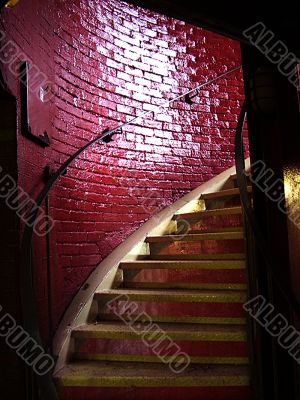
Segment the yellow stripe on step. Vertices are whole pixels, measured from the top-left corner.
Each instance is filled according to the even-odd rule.
[[[231,215],[240,214],[242,213],[242,209],[241,205],[236,207],[222,208],[218,209],[206,210],[195,212],[188,213],[174,214],[173,219],[177,220],[179,219],[183,220],[188,219],[199,219],[203,217],[217,216],[224,215]]]
[[[131,362],[149,362],[153,363],[161,361],[157,356],[150,356],[118,354],[81,353],[74,352],[74,358],[80,360],[108,361]],[[191,363],[198,364],[214,364],[223,365],[221,364],[230,365],[248,365],[250,360],[246,357],[196,357],[190,357]],[[164,357],[164,362],[171,362],[174,357]]]
[[[248,366],[240,365],[204,365],[195,364],[182,370],[176,374],[163,363],[116,362],[86,361],[76,361],[66,365],[56,373],[54,377],[58,383],[65,386],[90,387],[130,387],[134,386],[139,387],[200,387],[249,386],[249,370]]]
[[[226,189],[214,192],[205,193],[201,195],[201,199],[206,200],[211,200],[219,198],[234,196],[239,196],[240,194],[240,192],[238,188],[232,188],[230,189]],[[250,193],[252,193],[252,186],[248,186],[247,188],[247,192]]]
[[[168,254],[164,255],[158,254],[152,254],[151,257],[152,260],[163,260],[170,261],[175,260],[179,261],[182,260],[184,261],[197,260],[244,260],[245,258],[245,253],[203,253],[201,254]]]
[[[246,331],[245,327],[222,327],[208,326],[200,327],[193,325],[176,324],[161,324],[160,327],[163,333],[167,334],[170,339],[182,341],[203,341],[214,342],[218,341],[225,342],[246,342]],[[141,325],[137,326],[134,323],[132,326],[128,326],[120,322],[113,322],[111,323],[105,323],[94,325],[90,324],[81,326],[72,331],[72,337],[76,339],[93,339],[136,340],[142,336],[144,340],[153,340],[153,333],[151,329],[147,336],[148,326]],[[135,332],[135,325],[137,330]]]
[[[111,300],[120,296],[119,300],[146,301],[156,301],[160,302],[164,301],[169,302],[191,302],[214,303],[244,303],[247,298],[246,291],[232,291],[210,290],[203,290],[199,291],[191,290],[171,290],[167,291],[153,290],[137,290],[123,289],[121,290],[104,290],[95,293],[95,299],[100,300]]]
[[[133,261],[121,262],[119,266],[122,270],[151,269],[199,269],[203,270],[210,269],[225,269],[223,270],[232,269],[245,269],[246,265],[245,260],[173,260],[145,260],[141,261]]]
[[[148,289],[146,288],[155,289],[165,288],[168,289],[210,289],[215,290],[213,289],[230,290],[246,290],[247,286],[246,284],[217,283],[216,284],[212,283],[181,283],[171,282],[167,283],[153,282],[131,282],[125,279],[124,284],[126,288],[135,288]]]
[[[244,232],[243,231],[239,232],[215,232],[195,234],[177,235],[168,235],[154,236],[150,236],[145,239],[145,242],[150,243],[172,242],[179,241],[186,242],[191,241],[214,240],[238,240],[244,238]]]
[[[246,318],[224,317],[204,317],[180,316],[182,317],[174,316],[163,316],[151,315],[151,319],[155,322],[167,322],[184,323],[207,324],[230,325],[246,325]],[[99,321],[120,321],[120,317],[116,315],[112,314],[105,314],[101,313],[97,315],[99,316]],[[129,319],[126,315],[122,315],[122,319],[129,320],[139,321],[140,320],[137,315],[131,315]]]
[[[192,376],[183,376],[179,374],[167,377],[160,377],[138,376],[132,376],[128,377],[124,376],[103,376],[99,377],[88,374],[89,375],[66,376],[61,378],[60,382],[63,386],[80,387],[161,387],[224,387],[249,386],[249,378],[247,375],[241,376],[205,376],[201,377],[190,375]]]

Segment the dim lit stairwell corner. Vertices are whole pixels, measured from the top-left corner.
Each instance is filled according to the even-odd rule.
[[[245,317],[242,306],[246,299],[246,281],[242,208],[236,183],[235,166],[202,185],[153,217],[116,249],[101,263],[84,284],[65,314],[54,339],[54,354],[58,357],[54,376],[61,399],[117,399],[149,398],[155,395],[162,399],[171,398],[204,399],[250,399],[249,377]],[[189,355],[190,365],[174,372],[171,367],[172,353],[169,346],[173,339],[180,351]],[[137,331],[147,330],[151,326],[161,331],[159,337],[142,336]],[[169,340],[158,340],[163,334],[167,335]],[[138,314],[144,315],[139,325]],[[135,320],[133,325],[128,324],[130,320]],[[245,166],[249,169],[249,159]]]

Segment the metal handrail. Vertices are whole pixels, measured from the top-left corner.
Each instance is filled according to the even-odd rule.
[[[245,237],[247,249],[248,291],[248,295],[250,299],[254,298],[261,295],[257,286],[258,282],[257,278],[260,273],[257,269],[257,255],[261,256],[266,275],[269,281],[272,281],[274,285],[287,303],[290,317],[296,316],[300,317],[300,306],[292,291],[287,285],[279,276],[278,260],[269,249],[257,219],[256,219],[247,190],[247,180],[245,168],[245,159],[243,141],[243,129],[246,116],[246,102],[242,107],[237,126],[235,138],[235,160],[237,179],[237,183],[240,193],[241,202],[244,216],[245,232]],[[249,350],[249,356],[252,384],[255,398],[260,399],[264,399],[265,395],[264,374],[261,351],[261,335],[257,333],[257,324],[256,319],[248,315],[247,322],[247,326]],[[272,352],[275,347],[271,344]],[[272,300],[272,291],[269,295]],[[256,250],[260,251],[257,254]]]
[[[292,309],[300,318],[300,305],[293,293],[283,282],[277,274],[278,269],[271,266],[277,265],[278,263],[274,256],[270,253],[263,234],[250,203],[249,196],[247,190],[247,179],[245,173],[245,159],[243,141],[243,129],[246,116],[246,103],[244,102],[239,116],[235,138],[235,160],[237,179],[237,184],[239,189],[243,211],[247,221],[254,235],[257,246],[260,250],[264,260],[268,272],[269,272],[281,293]]]

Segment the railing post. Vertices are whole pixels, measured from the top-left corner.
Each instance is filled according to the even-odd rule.
[[[53,313],[52,306],[53,302],[52,293],[52,285],[53,281],[52,276],[51,255],[50,236],[49,213],[49,195],[45,199],[45,206],[46,232],[46,247],[47,269],[47,292],[48,314],[48,348],[51,354],[53,354],[52,341],[54,329],[53,324]]]

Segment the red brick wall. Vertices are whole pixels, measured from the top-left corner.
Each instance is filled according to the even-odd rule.
[[[50,103],[43,104],[30,93],[30,122],[35,133],[47,129],[51,138],[51,147],[44,150],[26,139],[18,132],[18,160],[20,185],[35,196],[42,186],[42,171],[47,164],[56,169],[70,155],[105,128],[115,127],[118,123],[127,121],[138,113],[173,97],[240,64],[240,55],[238,43],[202,29],[127,4],[118,0],[72,1],[23,0],[12,10],[4,12],[2,20],[7,39],[12,39],[24,52],[23,58],[29,58],[55,83],[52,87],[56,95]],[[242,78],[239,72],[205,87],[191,107],[180,100],[153,119],[148,117],[124,129],[124,133],[108,145],[96,144],[77,160],[55,187],[50,197],[51,217],[57,221],[51,234],[51,261],[53,276],[54,315],[57,322],[79,287],[99,262],[153,214],[200,184],[233,164],[233,136],[243,96]],[[35,243],[35,261],[37,293],[42,327],[46,337],[47,319],[46,313],[47,291],[45,252],[45,239],[37,239]],[[5,66],[4,75],[13,93],[18,97],[17,79]]]

